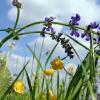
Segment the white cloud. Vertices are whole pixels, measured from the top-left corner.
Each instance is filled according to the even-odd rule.
[[[35,70],[34,71],[36,70],[37,61],[34,59],[34,62],[32,58],[33,57],[26,57],[19,55],[15,54],[11,54],[9,59],[10,63],[9,64],[9,68],[12,74],[15,73],[13,74],[17,73],[18,75],[18,73],[23,67],[25,63],[29,60],[30,60],[26,68],[27,68],[27,70],[31,75],[31,71]],[[33,68],[32,66],[33,64]]]
[[[92,21],[97,20],[99,20],[100,16],[99,13],[100,9],[100,5],[98,5],[96,4],[96,0],[58,0],[60,1],[56,0],[18,0],[21,1],[22,5],[20,19],[20,23],[28,23],[32,21],[38,20],[42,20],[47,16],[56,16],[58,21],[64,20],[64,22],[68,22],[70,18],[73,14],[79,13],[80,14],[82,18],[81,20],[81,24],[88,24]],[[45,39],[44,51],[45,50],[49,48],[53,48],[53,47],[56,43],[56,42],[51,40],[51,38],[47,37]],[[13,21],[15,20],[16,12],[14,7],[11,7],[11,8],[8,13],[9,18]],[[85,52],[83,53],[86,54],[86,51],[83,50],[83,48],[74,43],[73,42],[73,47],[74,45],[76,49],[81,57],[83,56],[81,52]],[[59,46],[56,50],[56,54],[59,54],[64,55],[64,51],[62,49],[60,45]],[[41,47],[42,39],[40,36],[37,40],[38,41],[37,43],[39,49]],[[54,26],[55,29],[58,33],[62,28],[62,27],[58,25]],[[86,47],[89,47],[89,43],[83,40],[84,39],[79,39],[80,42],[86,45],[88,46]],[[75,57],[74,62],[78,62],[76,58]],[[34,40],[29,44],[34,44]],[[36,27],[37,30],[40,27]],[[9,0],[11,1],[13,0]]]
[[[73,14],[78,13],[82,16],[82,23],[87,24],[85,23],[90,23],[90,22],[95,20],[99,20],[100,16],[99,14],[100,8],[100,6],[96,4],[96,0],[58,0],[60,1],[56,0],[18,0],[21,1],[22,5],[21,13],[20,17],[20,21],[23,22],[28,22],[40,19],[44,19],[44,17],[49,16],[58,16],[66,18],[67,21]],[[14,6],[13,8],[12,6],[8,13],[10,19],[13,20],[15,19],[16,13]],[[9,0],[11,1],[13,0]]]
[[[54,40],[52,40],[50,36],[46,36],[44,39],[44,43],[43,50],[45,54],[48,49],[50,50],[54,49],[52,48],[58,43]],[[30,46],[34,46],[35,41],[37,41],[36,46],[37,44],[37,48],[35,49],[40,50],[40,49],[42,45],[43,39],[44,38],[40,37],[38,38],[37,39],[30,42],[29,44]],[[54,55],[57,56],[62,56],[64,53],[64,49],[62,49],[62,47],[59,43],[58,45],[55,51],[54,50]]]

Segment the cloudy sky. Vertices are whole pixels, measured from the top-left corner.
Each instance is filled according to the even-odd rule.
[[[52,16],[56,17],[56,20],[54,21],[63,21],[67,23],[70,19],[71,16],[76,14],[76,13],[80,14],[81,18],[80,25],[84,27],[84,26],[89,24],[90,22],[97,21],[99,24],[100,20],[100,0],[19,0],[22,4],[20,18],[18,26],[22,26],[31,22],[37,21],[40,20],[44,20],[44,18],[48,16]],[[19,59],[19,65],[22,65],[24,61],[25,57],[27,57],[27,59],[31,59],[31,55],[26,46],[26,44],[30,44],[32,48],[33,47],[34,47],[35,42],[37,41],[37,43],[36,50],[38,55],[40,50],[40,49],[43,39],[43,38],[38,35],[29,35],[21,37],[20,36],[20,40],[16,42],[16,49],[12,50],[10,57],[11,64],[10,64],[10,70],[14,70],[14,68],[11,68],[13,66],[17,66],[13,63],[18,59]],[[11,5],[12,4],[12,0],[0,0],[0,13],[1,11],[0,18],[0,29],[5,28],[12,27],[16,18],[16,8]],[[51,38],[47,36],[44,40],[44,50],[43,57],[44,55],[44,54],[48,49],[52,49],[56,42],[51,40]],[[82,59],[86,55],[86,50],[85,50],[73,42],[72,42]],[[63,57],[65,54],[60,45],[57,48],[53,57],[59,56]],[[66,27],[59,26],[55,25],[57,26],[53,26],[56,32],[65,31],[63,32],[68,32],[66,28]],[[65,62],[66,64],[69,63],[79,64],[79,61],[75,55],[75,58],[72,60],[67,59]],[[0,50],[6,52],[7,50],[7,45],[12,41],[11,39],[8,43],[4,44]],[[41,26],[35,26],[28,30],[41,30]],[[4,32],[0,32],[0,40],[8,34]],[[79,38],[78,41],[80,41],[88,47],[89,45],[89,43]],[[37,62],[34,62],[34,66],[36,63]],[[84,56],[83,55],[84,53]]]

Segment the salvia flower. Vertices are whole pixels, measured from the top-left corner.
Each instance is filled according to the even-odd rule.
[[[89,41],[90,39],[90,34],[92,33],[89,32],[87,33],[83,33],[81,34],[81,38],[85,38],[86,41]]]
[[[90,23],[91,28],[94,29],[98,28],[99,24],[98,25],[95,21],[92,23]]]
[[[79,37],[80,36],[78,30],[76,29],[72,29],[71,33],[70,34],[71,36],[76,35],[74,36]]]
[[[98,35],[97,40],[98,38],[98,42],[100,42],[100,35]]]
[[[78,26],[79,24],[80,18],[81,20],[80,15],[76,14],[76,16],[72,16],[70,21],[71,29],[72,29],[70,34],[71,36],[76,35],[74,36],[79,37],[80,36],[78,30],[79,29],[77,29],[73,26]]]
[[[79,14],[76,14],[76,16],[72,16],[70,21],[71,25],[79,25],[78,21],[80,21],[80,19],[81,19]]]
[[[91,37],[90,29],[91,31],[91,29],[95,29],[99,28],[99,23],[98,25],[95,21],[89,24],[84,32],[84,33],[81,34],[81,38],[85,38],[86,41],[89,41]],[[93,38],[94,41],[96,41],[96,38]]]
[[[55,18],[56,17],[46,17],[44,21],[45,21],[45,24],[43,24],[47,27],[45,27],[45,31],[49,31],[53,33],[54,31],[55,33],[53,26],[52,28],[52,23]]]
[[[61,70],[63,68],[64,62],[58,57],[56,58],[52,61],[51,60],[51,64],[50,62],[52,68],[55,70]]]
[[[65,49],[65,53],[67,53],[67,55],[71,58],[75,57],[74,56],[73,53],[75,52],[72,52],[72,47],[69,42],[69,39],[65,39],[65,37],[60,37],[64,34],[60,33],[57,34],[59,35],[55,35],[55,33],[52,33],[51,36],[53,40],[57,40],[56,41],[61,43],[63,49],[64,48]]]
[[[97,42],[99,42],[100,44],[100,27],[99,25],[97,35],[97,40],[96,38]]]
[[[20,94],[24,92],[24,82],[23,84],[22,80],[17,80],[14,85],[13,90],[14,88],[15,92],[20,93]]]

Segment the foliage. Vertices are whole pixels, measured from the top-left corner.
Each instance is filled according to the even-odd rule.
[[[4,31],[10,34],[7,35],[7,36],[0,41],[0,49],[9,39],[13,39],[13,41],[21,39],[20,38],[20,36],[30,34],[39,34],[43,37],[43,41],[40,50],[40,54],[36,54],[35,49],[37,44],[35,44],[34,49],[32,48],[28,45],[26,45],[28,49],[32,56],[32,61],[36,60],[37,64],[35,67],[37,71],[33,73],[35,73],[32,77],[28,72],[27,68],[26,68],[31,60],[25,61],[22,67],[23,67],[20,71],[18,75],[17,75],[14,80],[11,76],[11,74],[8,69],[9,57],[9,52],[7,53],[6,58],[7,59],[1,59],[0,57],[0,99],[3,100],[33,100],[88,100],[92,97],[92,100],[96,100],[97,91],[96,90],[96,74],[100,74],[100,72],[96,70],[100,67],[99,63],[100,53],[100,25],[95,22],[90,23],[86,28],[83,28],[79,26],[79,22],[81,18],[79,14],[75,14],[77,15],[71,17],[70,21],[68,23],[60,22],[54,22],[55,17],[46,17],[43,21],[39,21],[30,23],[27,25],[18,27],[18,20],[19,22],[21,3],[17,1],[19,0],[13,0],[13,4],[17,9],[17,14],[15,23],[13,28],[11,28],[1,29],[0,31]],[[77,56],[80,62],[80,63],[74,73],[74,74],[69,72],[66,69],[64,63],[65,58],[70,59],[74,59],[75,54]],[[43,55],[44,51],[43,50],[44,44],[44,40],[47,34],[48,35],[49,35],[51,39],[57,42],[49,53],[46,53],[45,62],[43,59]],[[87,52],[86,56],[83,60],[81,59],[79,54],[70,41],[71,40],[80,46],[87,50]],[[56,24],[68,27],[71,32],[69,34],[61,32],[56,34],[55,30],[52,26]],[[52,58],[56,48],[57,48],[58,44],[60,44],[65,52],[65,57],[60,57],[60,52],[57,57],[53,59],[50,58]],[[13,89],[14,85],[20,78],[22,84],[23,83],[23,87],[27,86],[26,87],[25,90],[18,93],[18,92]],[[36,25],[40,25],[41,23],[44,27],[39,31],[25,31],[24,30]],[[90,47],[86,47],[83,43],[79,42],[77,38],[79,38],[80,37],[90,43]],[[21,88],[20,84],[16,84],[16,88],[19,89]],[[60,79],[61,73],[62,71],[63,75],[62,79]],[[79,30],[83,31],[83,33],[80,33]],[[12,49],[13,45],[8,48]],[[27,82],[27,83],[24,82],[25,78]],[[25,32],[23,34],[22,31],[24,31]],[[35,65],[31,65],[32,67]],[[96,29],[96,31],[93,30]],[[76,38],[73,37],[75,36]]]

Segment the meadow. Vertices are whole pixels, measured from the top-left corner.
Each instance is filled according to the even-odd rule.
[[[38,34],[43,40],[40,47],[39,51],[41,52],[37,53],[35,49],[37,45],[37,43],[35,43],[34,48],[27,44],[26,45],[28,51],[30,52],[32,59],[26,60],[24,61],[23,65],[18,73],[13,75],[12,74],[9,70],[8,66],[10,62],[9,58],[11,50],[17,45],[13,42],[6,48],[8,49],[6,52],[4,56],[2,56],[2,52],[0,52],[0,100],[92,100],[99,100],[100,98],[97,97],[97,88],[96,84],[97,80],[97,76],[100,74],[100,70],[98,70],[100,67],[100,59],[99,61],[100,55],[100,24],[94,21],[90,23],[90,24],[83,27],[79,24],[80,20],[82,20],[82,17],[78,14],[72,15],[69,21],[70,22],[57,22],[55,21],[56,17],[51,16],[49,17],[45,17],[43,20],[37,21],[32,22],[26,25],[22,26],[19,27],[18,24],[20,16],[21,3],[16,0],[13,0],[13,6],[16,8],[17,12],[16,20],[13,26],[13,27],[6,28],[4,29],[0,29],[1,32],[5,32],[8,33],[0,42],[0,48],[11,39],[14,41],[19,41],[21,36],[31,35]],[[50,51],[48,47],[45,53],[45,60],[43,60],[43,54],[44,40],[48,35],[52,40],[56,42],[56,45],[53,45],[53,47]],[[87,52],[86,56],[82,59],[77,51],[74,47],[73,42],[85,49]],[[56,32],[53,26],[54,25],[60,25],[65,27],[70,31],[69,33],[61,32]],[[61,46],[65,53],[64,57],[60,56],[60,51],[59,53],[54,59],[53,55],[58,45],[62,45]],[[36,62],[35,71],[34,71],[30,73],[28,72],[27,67],[30,61],[34,62],[35,60]],[[78,65],[73,64],[73,63],[65,65],[67,61],[66,59],[73,59],[76,55],[77,57],[80,62]],[[37,25],[42,25],[42,29],[36,31],[32,30],[25,31],[25,29],[36,26]],[[81,38],[89,43],[89,47],[79,41],[78,42],[78,38]],[[28,66],[33,67],[34,67],[34,63]],[[84,51],[81,51],[83,54],[84,55]],[[63,76],[61,77],[60,78],[62,72]]]

